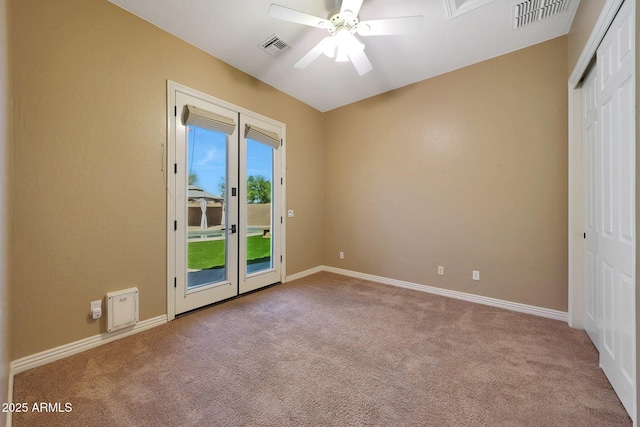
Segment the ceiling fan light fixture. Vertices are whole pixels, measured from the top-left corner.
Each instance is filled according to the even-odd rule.
[[[334,36],[337,41],[337,44],[343,44],[349,38],[350,34],[349,29],[345,26],[341,26],[336,29],[336,31],[335,36]]]
[[[323,52],[326,56],[330,58],[334,58],[336,53],[336,45],[335,41],[332,37],[330,38],[326,38],[324,41],[323,48]]]
[[[359,41],[356,37],[349,33],[349,36],[345,38],[341,41],[341,46],[345,48],[348,54],[352,54],[364,50],[364,44]]]
[[[347,51],[344,47],[341,46],[336,49],[337,51],[335,62],[347,62],[349,61],[349,57]]]
[[[364,44],[358,41],[354,35],[347,29],[342,27],[332,39],[335,40],[336,50],[336,62],[348,62],[350,56],[355,54],[364,50]]]

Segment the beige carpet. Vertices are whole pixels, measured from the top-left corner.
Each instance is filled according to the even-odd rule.
[[[565,323],[327,273],[322,273],[273,287],[190,314],[168,324],[20,374],[15,377],[14,402],[71,402],[72,412],[14,414],[14,426],[371,426],[592,426],[631,425],[630,420],[599,367],[597,354],[584,332],[570,329]]]

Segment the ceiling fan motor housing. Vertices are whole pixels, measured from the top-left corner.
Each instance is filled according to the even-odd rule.
[[[347,10],[342,13],[339,10],[334,12],[330,15],[329,20],[332,25],[328,28],[327,28],[330,33],[335,36],[343,28],[347,30],[351,34],[356,34],[357,28],[359,21],[357,15],[353,14],[350,10]]]

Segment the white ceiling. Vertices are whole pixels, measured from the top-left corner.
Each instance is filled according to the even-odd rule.
[[[424,15],[422,29],[413,35],[359,37],[373,66],[372,72],[360,77],[350,62],[340,63],[322,55],[305,70],[296,69],[292,66],[329,33],[325,30],[279,20],[266,16],[270,4],[275,3],[313,15],[325,18],[336,8],[335,0],[108,0],[233,66],[323,112],[413,83],[567,34],[580,0],[571,0],[567,11],[519,29],[514,29],[514,7],[525,0],[364,0],[359,16],[360,20],[417,15]],[[291,49],[275,57],[257,47],[274,33],[291,45]]]

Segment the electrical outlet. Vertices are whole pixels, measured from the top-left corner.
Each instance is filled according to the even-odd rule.
[[[288,210],[287,212],[287,216],[291,218],[294,217],[294,210]]]
[[[101,317],[102,313],[102,300],[91,301],[90,315],[91,315],[93,319],[98,319]]]
[[[437,269],[438,275],[444,275],[444,266],[438,266],[438,271]]]
[[[476,270],[474,270],[472,274],[472,279],[478,281],[480,280],[480,272]]]
[[[344,252],[340,251],[339,253],[339,257],[340,259],[344,259]]]

